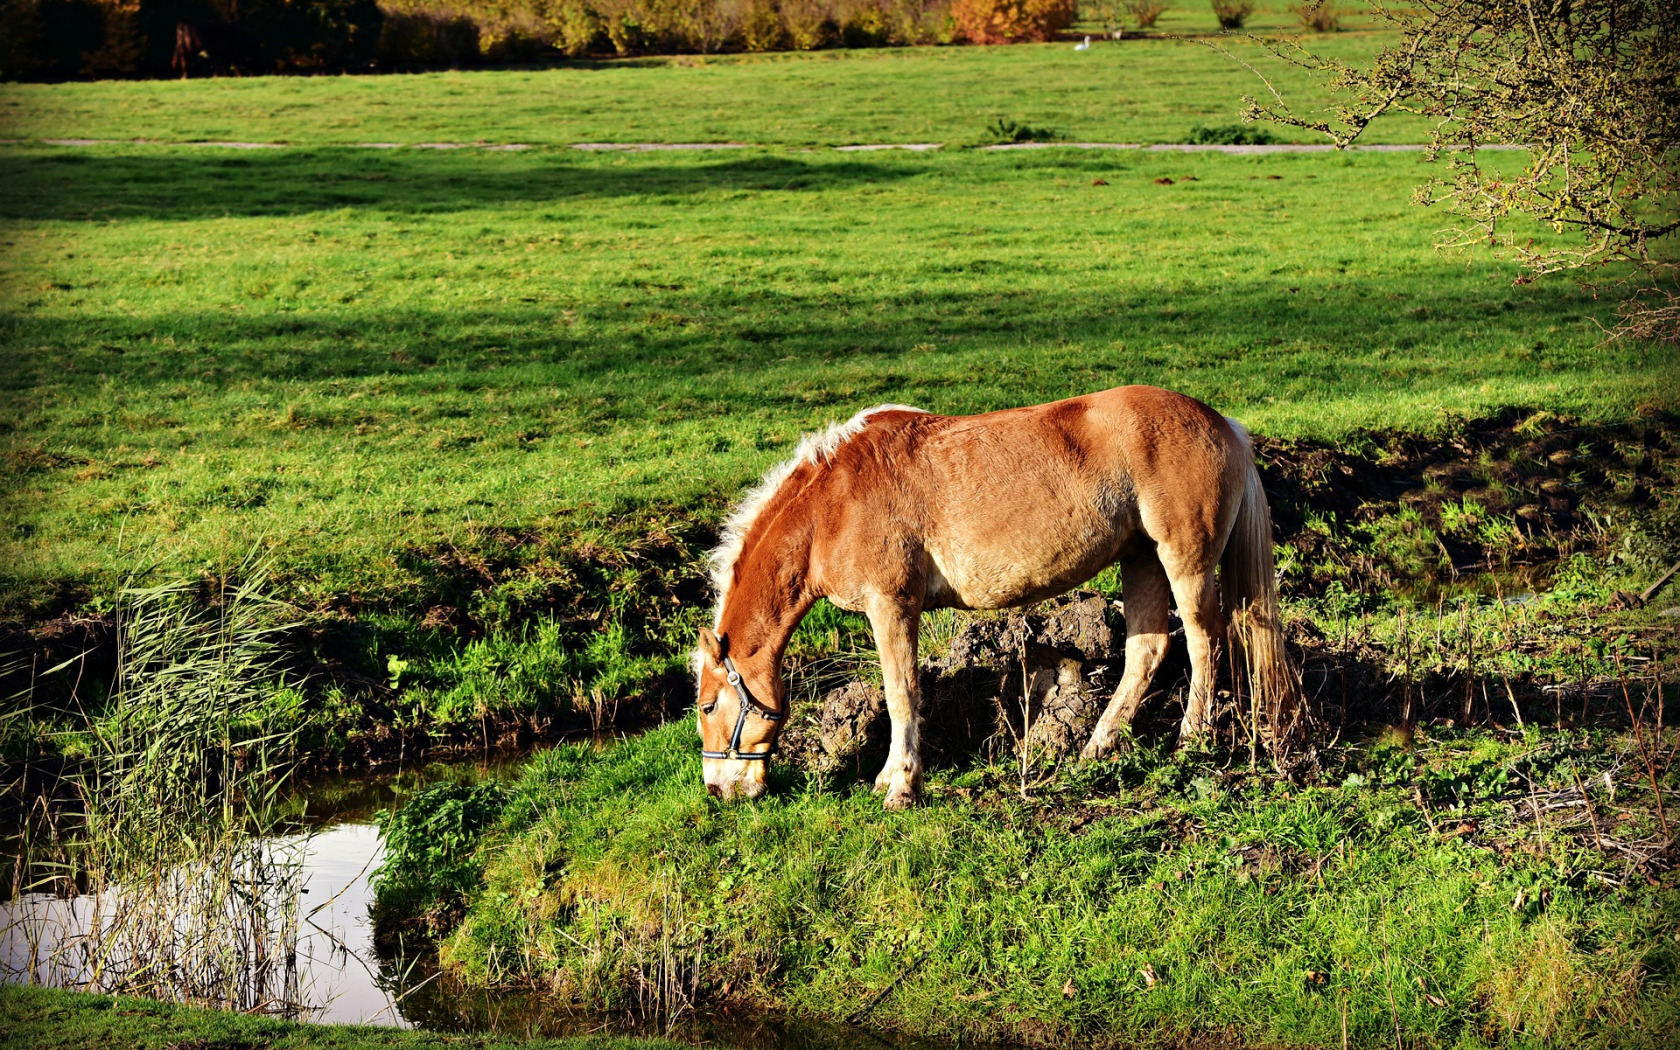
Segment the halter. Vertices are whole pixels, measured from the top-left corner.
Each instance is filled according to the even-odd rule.
[[[742,734],[749,709],[757,711],[760,716],[771,722],[778,722],[783,719],[784,713],[768,707],[753,697],[745,685],[731,658],[725,657],[724,664],[728,682],[734,689],[739,700],[739,711],[727,751],[708,751],[703,749],[701,753],[703,759],[719,759],[767,761],[775,751],[776,741],[772,740],[769,748],[761,752],[741,753],[739,749]]]

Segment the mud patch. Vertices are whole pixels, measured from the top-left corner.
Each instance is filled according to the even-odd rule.
[[[1336,580],[1351,589],[1425,590],[1475,573],[1517,572],[1515,591],[1545,586],[1548,565],[1603,538],[1601,516],[1637,510],[1648,515],[1644,525],[1680,542],[1680,521],[1670,498],[1680,484],[1680,420],[1657,413],[1619,424],[1590,426],[1545,411],[1510,412],[1463,424],[1439,439],[1387,432],[1362,432],[1339,444],[1257,438],[1256,449],[1280,547],[1286,594],[1315,596]]]
[[[950,764],[977,753],[993,758],[1026,750],[1041,760],[1058,760],[1076,754],[1088,738],[1118,679],[1125,633],[1122,606],[1091,592],[1077,592],[1063,598],[1000,615],[980,615],[970,618],[941,658],[923,661],[920,671],[923,712],[923,758],[932,765]],[[891,729],[880,686],[858,679],[825,692],[813,702],[795,705],[794,716],[781,738],[781,748],[797,766],[826,774],[849,772],[858,778],[872,776],[886,756]],[[1161,673],[1165,682],[1188,668],[1182,659]]]

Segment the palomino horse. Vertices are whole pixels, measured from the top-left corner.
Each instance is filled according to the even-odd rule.
[[[1254,696],[1267,707],[1274,736],[1297,716],[1298,687],[1278,624],[1270,514],[1245,430],[1200,402],[1162,389],[1134,385],[1046,404],[965,417],[947,417],[897,405],[880,405],[804,440],[793,458],[770,472],[727,521],[712,562],[717,601],[714,627],[702,630],[694,656],[705,783],[715,796],[756,798],[767,789],[767,767],[787,705],[780,661],[792,632],[819,597],[868,617],[878,645],[892,733],[889,757],[875,782],[890,810],[915,803],[923,770],[918,747],[918,626],[922,611],[942,607],[997,610],[1059,595],[1119,562],[1127,633],[1123,678],[1082,753],[1090,759],[1108,754],[1138,711],[1167,649],[1169,595],[1181,611],[1193,670],[1180,739],[1209,734],[1218,644],[1227,634],[1214,569],[1219,565],[1225,611],[1244,620],[1235,636]]]

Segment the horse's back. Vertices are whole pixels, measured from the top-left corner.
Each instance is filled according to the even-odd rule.
[[[904,448],[895,486],[918,505],[902,508],[896,520],[914,520],[929,562],[929,603],[985,608],[1025,603],[1063,592],[1152,541],[1217,530],[1228,517],[1220,505],[1233,435],[1224,418],[1196,400],[1153,387],[1124,387],[1056,402],[966,417],[928,417],[903,423],[914,428],[915,440]]]

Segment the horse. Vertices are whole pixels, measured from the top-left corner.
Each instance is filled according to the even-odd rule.
[[[713,624],[701,629],[693,657],[704,784],[714,796],[757,798],[766,792],[768,764],[789,705],[780,666],[790,635],[819,598],[868,617],[877,644],[891,729],[889,756],[874,783],[889,811],[915,805],[920,793],[918,629],[922,612],[944,607],[984,611],[1026,605],[1066,592],[1118,562],[1127,632],[1123,677],[1081,754],[1087,760],[1110,755],[1128,730],[1167,651],[1169,596],[1181,612],[1192,671],[1179,739],[1189,743],[1211,734],[1217,654],[1231,616],[1232,667],[1241,667],[1274,742],[1287,741],[1301,721],[1300,690],[1279,622],[1270,515],[1247,430],[1194,398],[1155,387],[1127,386],[1043,404],[968,416],[944,416],[901,405],[879,405],[803,440],[792,458],[769,471],[726,519],[710,562],[716,601]]]

